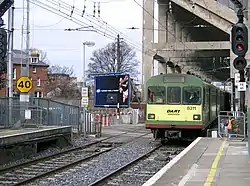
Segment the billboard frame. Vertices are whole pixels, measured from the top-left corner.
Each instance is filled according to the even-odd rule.
[[[98,74],[94,75],[94,86],[95,84],[94,93],[94,107],[97,108],[129,108],[130,106],[131,92],[131,88],[130,75],[127,73],[108,73],[104,74]],[[129,77],[128,92],[128,105],[120,105],[119,103],[119,107],[117,103],[117,105],[96,105],[96,100],[97,96],[96,92],[97,88],[96,83],[96,76],[102,77],[109,76],[109,77],[112,76],[120,76],[123,75],[127,75]]]

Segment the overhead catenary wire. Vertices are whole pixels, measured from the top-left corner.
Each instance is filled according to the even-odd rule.
[[[41,2],[33,1],[32,3],[45,9],[53,13],[57,13],[55,14],[62,16],[61,14],[69,20],[81,25],[82,26],[90,26],[90,25],[84,22],[80,21],[80,20],[73,17],[67,17],[70,16],[66,13],[61,11],[59,11],[53,7],[50,6]],[[104,32],[101,30],[97,28],[94,28],[99,32],[97,33],[102,34],[106,37],[110,39],[113,39],[117,36],[114,36],[105,32]],[[134,48],[138,49],[138,47],[134,45],[130,42],[130,45],[134,46]]]
[[[52,13],[63,17],[81,26],[91,26],[91,25],[76,18],[72,16],[71,18],[70,15],[62,11],[63,8],[61,6],[60,11],[57,9],[48,5],[38,0],[31,0],[31,3]],[[116,37],[116,35],[107,33],[107,32],[95,27],[94,28],[96,29],[97,33],[102,35],[110,39],[114,40]],[[127,40],[125,40],[129,45],[136,49],[140,51],[142,51],[138,46],[134,45],[131,41]]]
[[[117,37],[112,34],[113,33],[117,34],[117,32],[115,33],[113,30],[111,33],[110,29],[109,31],[106,30],[104,31],[95,27],[95,29],[97,29],[99,34],[104,34],[102,35],[110,39],[116,39],[114,38]],[[69,20],[81,25],[87,25],[87,24],[79,20],[76,20],[78,19],[72,17],[68,18],[69,15],[64,13],[61,10],[60,12],[62,15],[63,13],[65,17],[66,16]],[[128,43],[128,44],[133,46],[136,49],[143,52],[144,54],[145,52],[141,50],[138,46],[134,45],[135,44]],[[47,11],[50,11],[50,13],[53,9],[54,11],[53,13],[57,12],[59,10],[52,7],[50,7],[51,9]],[[88,18],[92,18],[92,20],[89,20],[90,23],[93,23],[93,19],[91,16]],[[46,5],[44,6],[46,7],[43,6],[43,8],[47,7],[49,5],[47,5],[43,3],[43,5]],[[149,50],[149,51],[155,54],[155,52],[150,49]],[[40,2],[41,4],[41,2],[33,0],[33,1],[38,2],[41,6]],[[152,56],[153,55],[149,54],[145,53],[148,55]],[[70,12],[70,9],[68,9],[66,10]],[[100,23],[100,21],[96,20],[94,21],[96,21]],[[96,25],[101,26],[96,23],[95,23]],[[59,8],[62,8],[61,3],[60,5],[61,7]],[[75,11],[77,10],[75,7]],[[122,32],[117,31],[120,33]],[[80,14],[77,15],[80,16]],[[123,35],[125,34],[120,34]],[[62,16],[61,14],[60,16]],[[102,26],[101,28],[103,28]],[[112,29],[114,30],[116,29]],[[127,40],[126,42],[128,42]]]
[[[71,17],[69,17],[69,15],[61,11],[59,11],[55,9],[54,9],[47,5],[41,2],[39,2],[36,0],[31,0],[31,3],[35,5],[52,13],[59,16],[64,17],[64,18],[77,24],[77,25],[84,26],[90,26],[90,25],[79,20],[75,18]],[[108,34],[107,34],[104,36],[110,39],[114,39],[116,37]],[[99,34],[103,34],[102,30],[96,29]]]
[[[119,35],[132,44],[138,47],[142,47],[141,46],[141,43],[139,43],[131,42],[131,39],[123,33],[107,23],[106,21],[102,20],[102,18],[93,17],[93,15],[87,13],[86,11],[82,17],[82,10],[78,9],[79,8],[74,7],[74,15],[80,16],[85,19],[89,21],[90,23],[95,25],[99,27],[101,28],[99,29],[103,29],[107,32],[109,32],[115,35],[119,34]],[[63,8],[68,11],[71,11],[73,6],[61,0],[58,0],[58,1],[60,4],[60,8]],[[51,0],[43,0],[55,5],[53,6],[58,6],[58,5],[55,1]],[[102,25],[99,24],[101,23]],[[139,44],[139,46],[137,45]]]

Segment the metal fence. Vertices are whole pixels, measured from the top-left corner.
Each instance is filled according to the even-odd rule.
[[[28,125],[47,126],[72,126],[73,130],[80,131],[80,108],[73,105],[69,105],[61,103],[51,100],[40,98],[31,98],[28,104],[23,109],[20,103],[19,98],[0,98],[0,124],[1,128],[10,128]],[[30,119],[24,119],[26,115],[28,118],[30,114]]]
[[[218,120],[218,133],[219,137],[238,138],[245,138],[246,136],[246,122],[245,115],[243,112],[237,111],[231,112],[233,111],[222,111],[219,113]],[[230,119],[232,119],[232,129],[228,128],[228,124]]]
[[[94,114],[89,112],[90,111],[84,110],[82,111],[81,112],[81,125],[80,129],[81,133],[88,134],[96,134],[97,132],[97,126],[99,123],[97,124],[95,120],[94,122]]]

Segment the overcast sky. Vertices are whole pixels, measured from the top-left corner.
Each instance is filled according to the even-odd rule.
[[[114,33],[110,33],[110,29],[108,29],[102,21],[96,22],[99,24],[98,28],[103,32],[106,30],[106,34],[110,35],[114,38],[110,39],[94,32],[74,31],[63,31],[67,28],[80,28],[84,23],[98,27],[91,22],[88,20],[95,19],[91,16],[82,17],[77,15],[80,11],[75,11],[72,17],[77,18],[78,20],[78,24],[54,14],[50,11],[46,10],[31,3],[30,23],[31,31],[31,35],[30,46],[39,49],[44,50],[47,54],[51,64],[59,64],[69,66],[73,65],[74,66],[76,77],[82,77],[82,42],[87,41],[94,41],[96,45],[90,48],[86,47],[86,62],[91,57],[93,50],[103,47],[110,42],[113,42],[117,32],[113,30]],[[96,2],[104,2],[100,4],[101,19],[107,22],[111,26],[125,34],[133,44],[137,48],[141,48],[141,29],[135,30],[126,29],[132,27],[142,28],[142,9],[132,0],[97,0]],[[84,6],[84,0],[29,0],[47,8],[51,5],[53,12],[54,10],[57,14],[59,10],[64,13],[70,15],[70,7],[64,6],[63,2],[71,5],[75,5],[76,9],[83,10]],[[22,36],[21,31],[23,19],[23,0],[15,0],[15,22],[14,45],[14,49],[21,49],[21,44]],[[92,0],[86,0],[86,13],[93,15],[94,3]],[[138,58],[141,62],[141,52],[137,49]],[[5,23],[7,24],[7,18],[8,14],[3,15]],[[136,0],[141,4],[143,0]],[[96,3],[96,12],[98,4]]]

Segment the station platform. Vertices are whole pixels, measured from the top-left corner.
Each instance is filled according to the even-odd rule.
[[[237,141],[224,139],[214,138],[197,138],[197,139],[152,177],[145,183],[144,182],[143,186],[236,186],[234,185],[243,186],[249,186],[250,178],[250,159],[248,155],[248,146],[247,142]]]
[[[70,137],[69,140],[71,140],[71,133],[72,130],[70,126],[43,126],[39,128],[29,128],[15,129],[17,130],[11,129],[1,129],[0,132],[0,146],[3,146],[10,145],[18,143],[29,142],[40,139],[54,136],[63,135],[67,137]]]
[[[7,163],[14,160],[30,156],[30,155],[34,155],[39,152],[40,149],[49,145],[48,143],[55,144],[60,147],[64,147],[71,144],[72,138],[72,130],[71,126],[43,126],[38,128],[33,128],[9,129],[0,129],[0,165]]]

